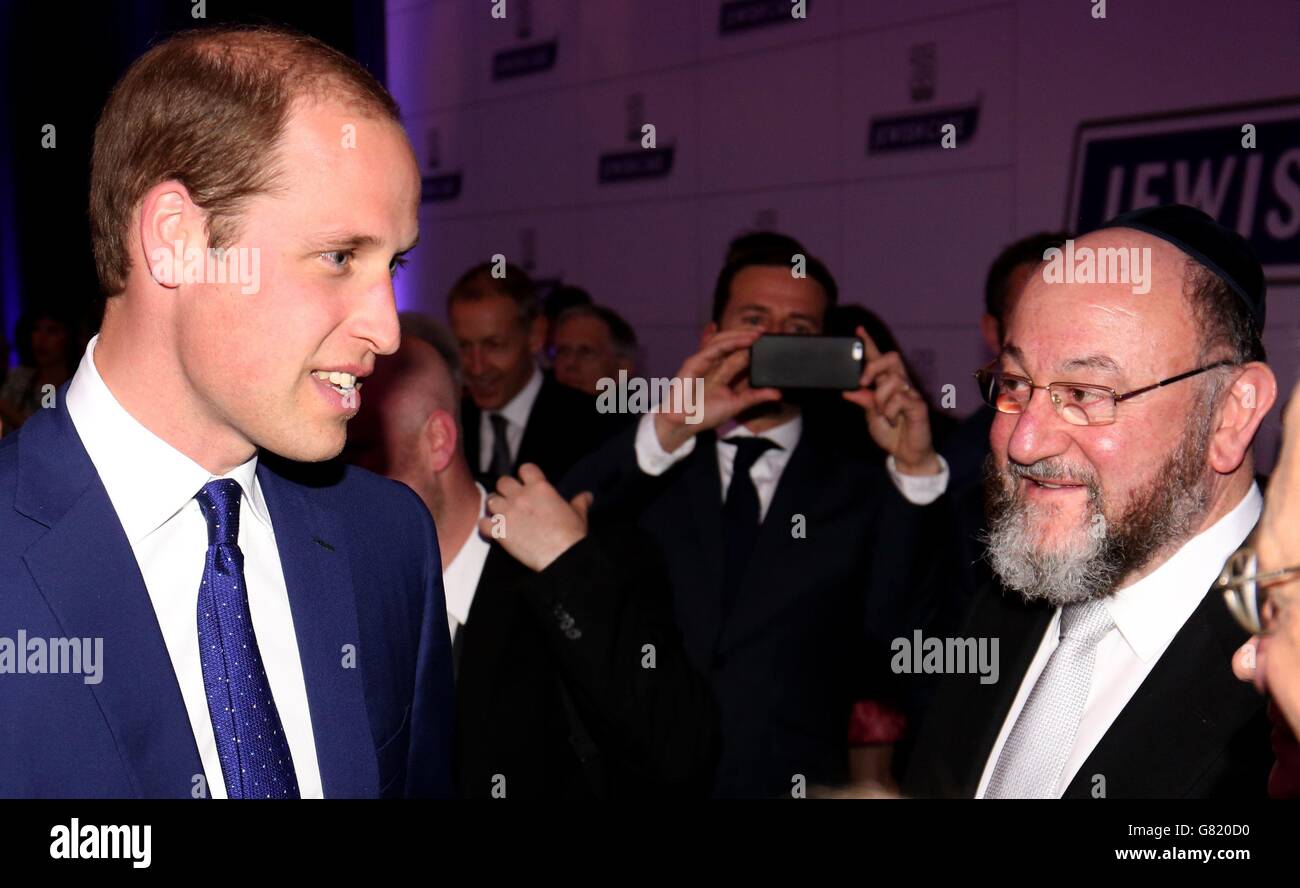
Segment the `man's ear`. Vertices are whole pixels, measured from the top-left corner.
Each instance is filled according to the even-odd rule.
[[[1240,466],[1265,416],[1277,399],[1277,382],[1272,370],[1263,362],[1252,362],[1245,365],[1229,389],[1221,397],[1216,412],[1217,418],[1209,445],[1209,465],[1221,474],[1229,474]]]
[[[993,356],[998,356],[1001,350],[1000,335],[1000,325],[997,319],[990,314],[986,313],[981,317],[980,324],[981,333],[987,347]]]
[[[448,411],[439,409],[432,412],[426,422],[425,433],[429,446],[431,462],[430,467],[435,474],[442,473],[453,460],[457,452],[459,437],[455,418]]]
[[[192,250],[205,250],[207,245],[203,213],[192,201],[184,185],[174,179],[157,184],[146,193],[140,205],[138,235],[145,266],[153,280],[164,287],[175,288],[185,281],[183,275],[187,253]]]

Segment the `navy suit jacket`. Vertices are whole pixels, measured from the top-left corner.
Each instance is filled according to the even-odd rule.
[[[701,432],[694,451],[659,477],[647,476],[636,464],[634,426],[577,465],[561,485],[566,497],[584,489],[594,493],[593,524],[634,520],[659,544],[667,565],[675,613],[691,663],[708,678],[720,710],[721,747],[712,793],[726,797],[789,797],[797,774],[811,784],[839,784],[848,778],[848,720],[857,699],[893,699],[895,688],[889,672],[890,640],[928,626],[943,603],[951,561],[938,546],[952,538],[947,497],[920,508],[901,496],[881,465],[845,454],[839,439],[806,410],[803,433],[782,474],[765,517],[735,605],[724,619],[722,597],[724,530],[715,434]]]
[[[64,385],[55,408],[42,410],[0,445],[0,637],[103,638],[100,683],[88,685],[79,674],[0,674],[0,797],[192,797],[207,783],[180,690],[144,581],[114,508],[66,410]],[[317,466],[310,482],[293,476],[309,469],[261,457],[257,473],[273,522],[297,640],[325,797],[450,796],[450,757],[454,694],[439,554],[432,520],[422,502],[408,488],[356,468],[331,465],[328,479]]]

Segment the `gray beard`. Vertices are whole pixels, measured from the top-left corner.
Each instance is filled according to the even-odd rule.
[[[1188,428],[1177,448],[1146,485],[1133,492],[1117,522],[1107,523],[1104,494],[1094,473],[1074,471],[1058,458],[1045,458],[1025,467],[1009,461],[1005,470],[998,472],[991,454],[985,462],[985,500],[989,527],[984,537],[991,566],[1006,587],[1018,592],[1026,602],[1044,600],[1057,607],[1111,596],[1124,576],[1147,565],[1156,554],[1189,538],[1204,516],[1209,505],[1211,477],[1206,465],[1211,419],[1208,415]],[[1078,534],[1079,542],[1051,552],[1038,549],[1033,527],[1051,514],[1040,505],[1023,501],[1019,494],[1020,478],[1027,473],[1043,479],[1072,478],[1088,485],[1088,506]]]

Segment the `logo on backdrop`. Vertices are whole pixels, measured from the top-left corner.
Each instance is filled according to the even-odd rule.
[[[909,55],[910,72],[909,91],[913,102],[925,102],[934,99],[937,89],[937,44],[933,41],[910,46]]]
[[[719,33],[723,36],[749,31],[755,29],[805,20],[809,11],[814,7],[814,0],[805,0],[801,3],[790,0],[727,0],[720,5],[719,24]]]
[[[441,143],[440,130],[434,126],[426,130],[426,165],[431,174],[422,177],[421,203],[429,203],[453,201],[460,197],[462,182],[462,171],[438,172],[442,164]]]
[[[504,80],[544,72],[554,68],[558,53],[558,39],[553,39],[499,51],[493,57],[492,80]],[[510,0],[506,15],[515,25],[516,38],[522,41],[531,40],[533,33],[531,0]]]
[[[979,122],[980,101],[978,97],[974,104],[872,117],[869,121],[866,148],[866,155],[877,155],[903,151],[939,148],[954,148],[974,138]],[[933,100],[938,92],[937,77],[937,42],[928,41],[912,45],[908,52],[908,92],[913,104],[923,104]]]
[[[636,147],[601,154],[598,159],[598,183],[602,185],[622,182],[663,178],[671,173],[674,159],[675,145],[658,146],[656,126],[647,119],[644,94],[632,93],[626,99],[625,139]]]
[[[1080,123],[1076,137],[1067,224],[1083,231],[1130,209],[1172,202],[1194,205],[1246,238],[1259,256],[1269,282],[1300,281],[1300,127],[1300,98],[1281,101]]]
[[[937,149],[965,144],[975,136],[979,120],[980,105],[976,104],[946,109],[870,118],[866,154],[875,155],[908,150]]]
[[[538,258],[538,233],[536,227],[526,226],[518,229],[519,251],[514,260],[531,278],[540,300],[544,304],[547,296],[555,289],[563,284],[563,271],[552,274],[539,272],[540,264]]]

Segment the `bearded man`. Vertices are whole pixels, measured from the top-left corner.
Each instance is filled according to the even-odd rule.
[[[1076,262],[1093,261],[1093,274],[1053,275],[1047,262],[1032,276],[1010,315],[999,359],[976,374],[987,402],[996,409],[986,470],[989,558],[998,580],[977,596],[962,636],[999,640],[1000,681],[983,685],[978,675],[944,675],[910,758],[903,788],[913,795],[991,798],[1263,796],[1270,763],[1267,725],[1262,700],[1233,682],[1231,656],[1245,638],[1212,588],[1225,559],[1251,534],[1263,503],[1255,478],[1253,440],[1278,391],[1260,340],[1265,315],[1264,274],[1245,241],[1190,206],[1169,206],[1130,211],[1075,242]],[[1121,271],[1146,267],[1146,285]]]

